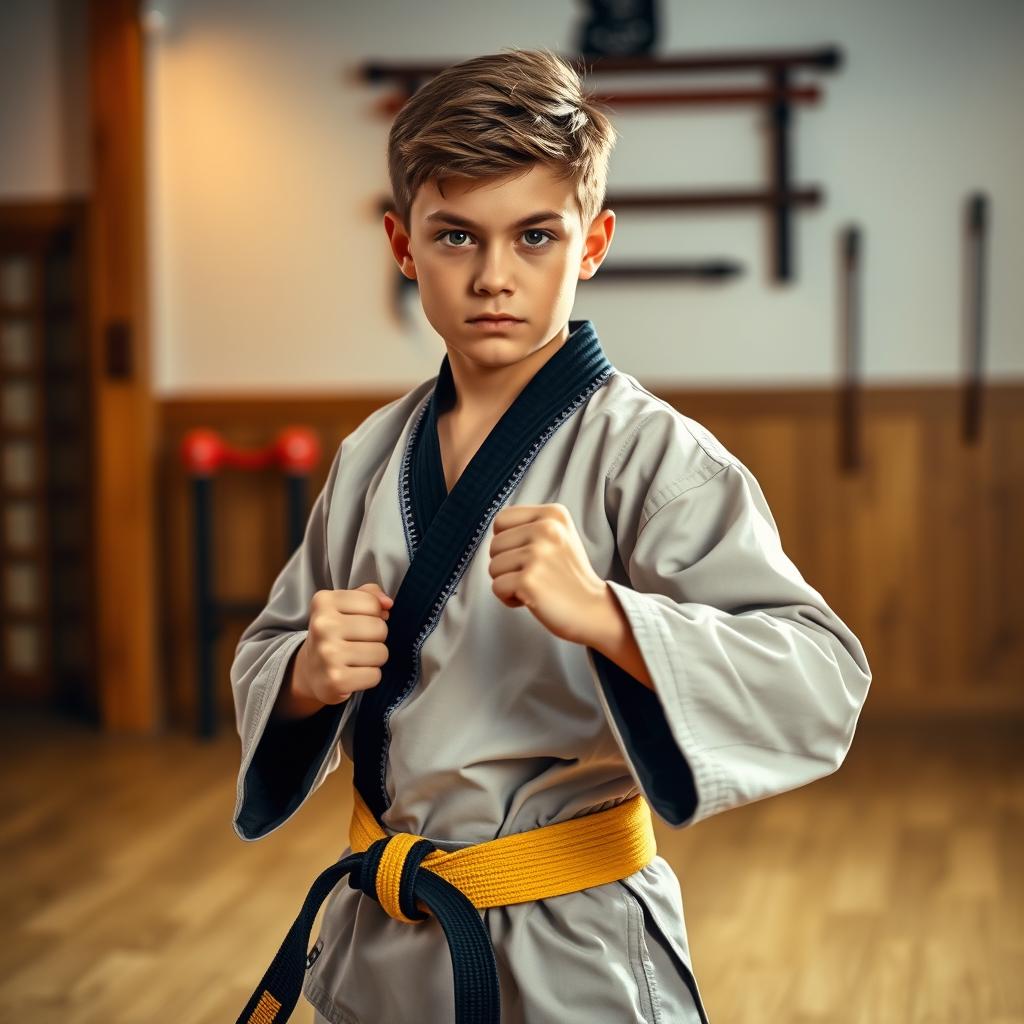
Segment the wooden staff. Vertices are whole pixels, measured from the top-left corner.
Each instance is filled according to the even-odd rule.
[[[718,106],[785,103],[792,104],[817,104],[821,98],[821,88],[812,85],[787,87],[783,90],[772,88],[697,89],[689,90],[634,90],[626,92],[597,92],[589,94],[588,98],[611,108],[658,106]],[[382,98],[377,106],[382,114],[395,116],[413,94],[402,91]]]
[[[850,226],[843,232],[841,245],[842,249],[843,273],[841,284],[842,348],[844,356],[843,378],[840,393],[840,468],[843,473],[851,473],[859,469],[862,463],[859,430],[860,319],[859,315],[860,293],[861,231],[857,226]]]
[[[562,57],[581,74],[592,74],[677,71],[697,72],[733,71],[742,69],[811,67],[826,70],[838,70],[844,58],[841,49],[835,46],[824,46],[805,50],[781,51],[744,51],[650,57],[645,56],[589,58],[566,54]],[[420,80],[431,77],[457,61],[451,59],[439,61],[420,61],[402,62],[370,61],[363,63],[356,71],[357,76],[369,81],[393,80],[402,82],[412,92]]]
[[[976,444],[980,438],[981,426],[985,288],[985,250],[987,242],[989,198],[983,193],[976,193],[969,197],[967,206],[968,288],[967,352],[968,370],[964,388],[963,407],[963,434],[965,442],[970,445]]]

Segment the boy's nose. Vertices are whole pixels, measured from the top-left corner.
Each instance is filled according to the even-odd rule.
[[[478,290],[482,290],[492,293],[503,290],[509,286],[511,274],[511,257],[507,254],[495,251],[482,257],[480,265],[476,275],[475,283]]]

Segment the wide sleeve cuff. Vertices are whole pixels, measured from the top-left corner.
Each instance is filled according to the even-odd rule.
[[[632,774],[655,813],[671,827],[682,827],[721,809],[722,780],[713,760],[700,754],[698,742],[690,732],[676,682],[665,666],[671,664],[667,639],[657,614],[652,615],[644,602],[650,598],[612,580],[607,581],[625,613],[652,680],[653,691],[599,651],[589,646],[585,648],[605,716]]]
[[[243,758],[239,773],[233,822],[234,831],[244,840],[255,841],[274,831],[296,812],[309,797],[341,763],[340,734],[356,700],[355,696],[340,704],[325,706],[310,716],[297,719],[276,719],[271,716],[289,664],[307,634],[304,629],[289,636],[261,672],[263,696],[259,711],[243,744]]]

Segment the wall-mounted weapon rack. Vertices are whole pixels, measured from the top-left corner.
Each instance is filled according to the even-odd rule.
[[[820,87],[795,84],[797,70],[834,71],[842,65],[842,51],[834,45],[806,50],[734,52],[656,57],[564,57],[583,77],[625,73],[694,74],[759,70],[766,78],[765,86],[693,90],[595,91],[590,95],[613,110],[651,106],[762,106],[768,114],[769,180],[762,188],[718,190],[711,189],[609,194],[604,205],[617,210],[642,209],[749,209],[768,213],[772,233],[773,279],[780,282],[793,280],[792,220],[795,210],[819,207],[825,196],[821,186],[795,186],[792,180],[793,106],[817,104],[821,97]],[[728,258],[703,261],[601,266],[600,279],[729,278],[741,273],[742,265]],[[363,63],[359,75],[369,82],[394,81],[398,92],[382,101],[381,110],[393,116],[422,83],[456,61],[432,63],[392,63],[374,61]],[[387,199],[382,202],[382,213],[391,203]]]

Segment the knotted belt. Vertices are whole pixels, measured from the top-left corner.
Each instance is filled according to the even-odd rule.
[[[657,853],[650,808],[642,794],[603,811],[447,852],[438,849],[427,839],[407,832],[388,836],[353,786],[353,810],[349,835],[352,852],[318,875],[279,950],[235,1024],[271,1024],[288,1019],[300,995],[312,925],[324,900],[340,879],[349,874],[349,885],[375,899],[391,918],[413,925],[435,915],[448,942],[453,968],[456,1024],[498,1024],[500,1020],[499,984],[493,946],[478,910],[563,895],[626,878],[651,862]]]

